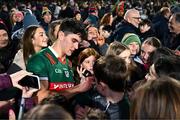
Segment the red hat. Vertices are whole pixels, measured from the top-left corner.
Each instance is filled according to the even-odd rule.
[[[97,11],[97,8],[93,7],[92,7],[90,8],[89,9],[89,13],[93,13]]]

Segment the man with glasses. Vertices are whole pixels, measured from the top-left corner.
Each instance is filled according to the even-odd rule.
[[[138,10],[134,9],[131,9],[127,10],[124,16],[124,20],[120,23],[119,24],[116,29],[117,30],[113,31],[113,34],[109,37],[109,41],[115,41],[113,40],[121,41],[123,37],[126,33],[133,33],[138,35],[140,33],[138,28],[141,21],[141,19],[140,12]]]

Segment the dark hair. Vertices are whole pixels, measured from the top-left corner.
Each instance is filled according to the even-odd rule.
[[[178,12],[174,14],[175,18],[175,21],[178,23],[180,23],[180,13]]]
[[[75,11],[74,14],[74,18],[77,14],[81,14],[81,12],[80,11]]]
[[[167,76],[171,75],[174,76],[174,73],[179,74],[180,72],[180,57],[178,56],[165,56],[161,57],[154,62],[154,66],[156,73],[159,77],[163,75],[167,75]]]
[[[140,22],[139,26],[144,26],[145,25],[152,26],[152,23],[150,19],[146,19],[142,20],[142,22]]]
[[[100,21],[100,25],[110,25],[110,20],[112,15],[113,14],[109,12],[105,14],[104,15],[101,19]]]
[[[83,24],[80,23],[71,18],[65,18],[62,22],[60,26],[59,30],[64,32],[67,33],[65,32],[69,33],[68,32],[76,34],[79,34],[83,39],[86,35],[85,29],[83,25]]]
[[[150,64],[152,64],[158,59],[161,57],[166,56],[172,56],[176,54],[170,49],[166,47],[161,47],[159,48],[158,48],[150,54],[149,60]]]
[[[103,30],[110,32],[112,31],[112,29],[111,25],[105,25],[102,27],[102,31]]]
[[[97,83],[102,82],[108,85],[111,90],[120,92],[124,92],[125,87],[125,83],[128,77],[128,69],[124,60],[116,56],[109,55],[109,56],[104,57],[100,57],[95,63],[93,68],[95,76],[97,79]]]

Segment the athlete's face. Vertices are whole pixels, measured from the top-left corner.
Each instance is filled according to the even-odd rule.
[[[78,46],[81,41],[81,39],[79,35],[78,34],[70,33],[71,34],[64,35],[64,38],[62,44],[63,49],[62,49],[64,53],[68,56],[72,56],[71,55],[76,49],[78,49]]]

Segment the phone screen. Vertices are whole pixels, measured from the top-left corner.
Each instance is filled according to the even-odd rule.
[[[87,70],[85,70],[83,74],[86,78],[87,77],[92,76],[91,72]]]
[[[37,89],[40,89],[40,82],[39,77],[34,75],[29,75],[31,76],[26,76],[18,82],[19,84],[25,87],[25,86]]]

